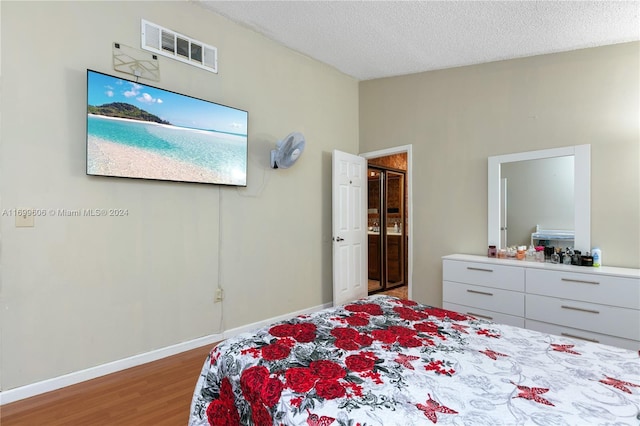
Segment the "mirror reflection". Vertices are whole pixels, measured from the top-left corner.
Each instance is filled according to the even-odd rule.
[[[549,245],[565,248],[570,245],[569,236],[573,243],[573,248],[583,253],[590,251],[591,209],[590,202],[591,156],[590,144],[492,156],[488,158],[488,245],[500,249],[515,245],[537,244],[540,240]],[[553,242],[551,236],[561,241]],[[567,235],[572,229],[574,234]],[[535,235],[536,231],[543,235]]]
[[[501,164],[501,200],[502,222],[500,226],[502,246],[541,245],[559,247],[573,247],[574,239],[563,237],[567,235],[572,236],[574,231],[574,156],[569,156],[557,157],[505,163]]]

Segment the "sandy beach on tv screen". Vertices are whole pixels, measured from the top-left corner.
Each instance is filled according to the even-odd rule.
[[[88,162],[87,167],[87,173],[91,175],[99,175],[180,181],[211,183],[234,184],[231,180],[216,172],[184,162],[168,158],[156,153],[149,152],[143,149],[115,143],[91,136],[88,140],[87,151]]]

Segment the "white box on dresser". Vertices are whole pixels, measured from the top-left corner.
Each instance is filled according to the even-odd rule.
[[[598,268],[491,258],[481,256],[457,254],[443,257],[443,308],[490,319],[496,322],[537,330],[542,332],[618,346],[636,350],[640,349],[640,269],[605,267]]]

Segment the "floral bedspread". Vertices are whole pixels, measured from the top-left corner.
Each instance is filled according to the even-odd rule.
[[[279,425],[336,426],[453,424],[458,425],[640,425],[640,358],[638,352],[555,336],[499,324],[449,311],[387,296],[372,296],[346,305],[302,316],[229,339],[213,348],[203,367],[192,400],[189,425]]]

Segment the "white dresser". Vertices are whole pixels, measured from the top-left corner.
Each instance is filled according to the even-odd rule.
[[[491,258],[480,256],[457,254],[443,257],[443,308],[502,323],[567,337],[592,341],[636,350],[640,349],[640,269],[605,267],[596,268]]]

